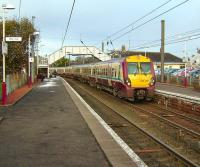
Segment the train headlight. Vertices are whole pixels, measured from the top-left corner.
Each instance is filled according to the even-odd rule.
[[[155,79],[153,78],[151,78],[149,85],[151,86],[155,85]]]
[[[126,85],[131,86],[131,81],[128,77],[128,79],[125,79],[125,81]]]

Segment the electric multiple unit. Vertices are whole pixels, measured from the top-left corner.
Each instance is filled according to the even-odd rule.
[[[92,86],[94,86],[100,89],[104,89],[110,92],[115,96],[128,99],[132,101],[136,99],[145,99],[150,100],[154,97],[155,83],[155,75],[154,71],[153,64],[149,58],[144,56],[136,55],[132,55],[134,56],[129,56],[124,58],[114,59],[107,61],[90,64],[84,65],[76,65],[67,67],[65,71],[65,75],[69,77],[79,79],[80,81],[89,83]]]

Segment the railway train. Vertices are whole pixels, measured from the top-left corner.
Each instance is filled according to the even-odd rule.
[[[128,56],[128,57],[113,59],[108,61],[100,62],[89,64],[68,66],[65,70],[64,76],[77,79],[83,82],[87,82],[92,86],[109,91],[115,96],[117,96],[121,98],[125,98],[131,101],[138,99],[142,100],[140,99],[152,100],[154,96],[155,84],[155,75],[152,61],[147,57],[139,55]]]

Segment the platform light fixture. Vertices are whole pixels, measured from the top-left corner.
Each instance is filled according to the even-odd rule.
[[[3,63],[3,75],[2,90],[2,104],[4,105],[6,104],[7,96],[6,80],[5,77],[6,77],[5,66],[5,57],[7,53],[8,55],[7,44],[5,38],[5,29],[6,31],[5,22],[5,11],[8,10],[13,10],[16,8],[12,5],[8,4],[2,4],[3,18],[2,16],[3,24],[3,36],[2,47]]]
[[[34,32],[31,34],[29,34],[28,47],[29,45],[28,49],[29,47],[28,58],[28,86],[29,88],[32,84],[31,71],[31,61],[32,63],[31,56],[31,38],[32,36],[36,36],[40,34],[39,33],[37,30],[36,32]]]

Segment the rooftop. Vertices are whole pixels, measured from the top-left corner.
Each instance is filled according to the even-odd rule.
[[[181,63],[183,62],[182,59],[170,53],[165,53],[165,62],[168,63],[174,62],[175,63]],[[146,52],[146,56],[150,58],[153,62],[161,62],[161,56],[160,52]],[[132,55],[141,55],[145,56],[145,52],[139,51],[127,51],[125,52],[119,51],[116,52],[121,55],[123,57],[124,57]]]

